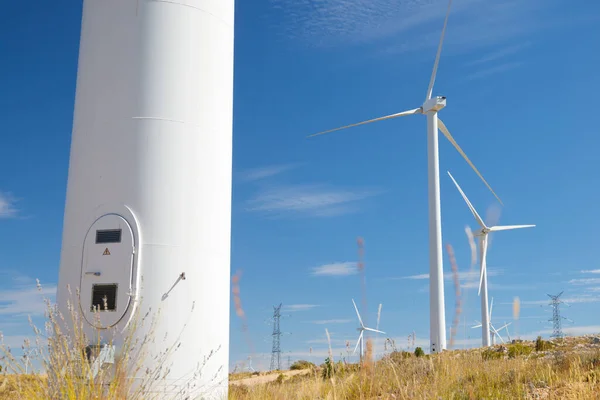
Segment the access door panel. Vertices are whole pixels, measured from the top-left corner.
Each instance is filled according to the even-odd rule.
[[[87,322],[98,328],[106,328],[116,325],[123,317],[130,306],[135,245],[133,232],[127,221],[118,214],[107,214],[96,220],[85,237],[81,273],[80,298],[80,307]]]

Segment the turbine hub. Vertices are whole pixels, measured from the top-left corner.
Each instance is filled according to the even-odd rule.
[[[435,96],[430,99],[426,101],[425,102],[422,107],[422,111],[424,114],[428,112],[432,111],[436,112],[442,109],[446,106],[446,97],[444,96]]]

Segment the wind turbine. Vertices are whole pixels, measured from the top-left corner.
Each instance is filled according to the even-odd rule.
[[[255,370],[252,366],[252,360],[251,356],[248,356],[248,362],[247,369],[251,372],[255,372]]]
[[[449,0],[448,6],[429,84],[424,103],[417,108],[325,131],[319,132],[308,136],[311,137],[343,129],[389,119],[417,114],[422,114],[427,116],[428,185],[429,207],[429,239],[430,273],[430,348],[432,353],[439,352],[446,349],[446,334],[442,244],[439,171],[438,128],[468,163],[501,203],[501,201],[481,174],[469,159],[454,139],[444,123],[438,118],[437,113],[446,106],[446,97],[442,96],[432,97],[432,93],[440,57],[452,0]]]
[[[491,323],[492,318],[493,304],[493,297],[492,297],[489,314],[489,332],[492,336],[492,345],[495,345],[495,337],[497,336],[503,344],[505,342],[499,333],[502,329],[506,329],[509,341],[510,341],[510,336],[508,333],[508,326],[512,323],[505,323],[501,328],[497,329],[494,327],[492,321]],[[471,328],[477,328],[482,326],[481,322],[477,321],[475,322],[479,323]]]
[[[490,319],[487,306],[488,302],[486,262],[488,242],[488,234],[492,232],[524,228],[535,227],[535,225],[522,225],[494,226],[488,227],[484,222],[449,171],[448,174],[459,191],[481,228],[481,230],[472,235],[479,237],[480,251],[481,256],[480,263],[480,278],[478,294],[481,298],[482,336],[482,343],[484,347],[490,346],[490,335],[489,328]]]
[[[353,304],[356,311],[357,315],[360,325],[360,327],[356,329],[360,332],[360,334],[357,343],[354,350],[353,354],[355,354],[360,344],[360,359],[362,362],[362,358],[364,353],[364,331],[369,331],[384,334],[386,333],[379,330],[370,328],[369,328],[364,325],[359,313],[358,309],[353,299],[352,300]]]

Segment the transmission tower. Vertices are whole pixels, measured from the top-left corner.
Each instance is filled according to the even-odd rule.
[[[568,319],[561,316],[559,306],[564,302],[559,298],[563,293],[562,291],[557,295],[553,295],[547,294],[551,299],[550,305],[553,307],[553,316],[550,320],[553,324],[553,332],[551,337],[556,338],[560,338],[564,337],[562,330],[562,319]]]
[[[272,337],[272,353],[271,357],[270,370],[281,370],[281,358],[280,339],[281,335],[280,326],[280,319],[281,315],[280,313],[282,304],[280,303],[278,307],[274,307],[273,321],[274,321]]]

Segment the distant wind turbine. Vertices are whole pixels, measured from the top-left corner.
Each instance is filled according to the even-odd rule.
[[[439,63],[452,0],[449,0],[435,59],[426,95],[423,104],[416,108],[316,133],[308,137],[312,137],[348,128],[400,117],[420,114],[426,116],[428,167],[429,226],[430,294],[430,347],[432,353],[437,353],[446,349],[446,340],[445,307],[443,273],[443,263],[439,171],[439,139],[438,130],[440,130],[447,139],[461,155],[494,195],[502,203],[500,199],[457,143],[442,120],[438,118],[438,114],[446,105],[446,96],[432,96],[435,81]]]
[[[490,346],[490,339],[489,324],[490,320],[487,306],[488,302],[487,283],[486,261],[488,242],[488,234],[491,232],[524,228],[535,227],[535,225],[521,225],[499,226],[494,226],[488,227],[477,212],[450,172],[448,170],[448,174],[454,183],[481,228],[479,232],[474,233],[473,235],[479,237],[480,250],[481,254],[480,267],[480,278],[478,294],[481,296],[482,332],[482,343],[484,347]]]
[[[360,344],[360,358],[361,362],[364,354],[364,331],[369,331],[384,334],[386,333],[379,330],[366,327],[365,326],[360,315],[357,307],[353,299],[352,300],[360,325],[357,329],[360,333],[357,343],[354,350],[353,354],[355,354]]]
[[[491,321],[492,320],[493,302],[493,297],[492,297],[489,314],[489,320],[490,318],[489,327],[489,332],[492,338],[492,345],[495,345],[495,338],[498,337],[502,343],[505,343],[499,332],[503,329],[505,329],[507,333],[508,339],[510,342],[510,336],[508,332],[508,327],[511,323],[507,323],[498,329],[496,329]],[[482,327],[482,325],[479,321],[475,321],[479,323],[471,328],[475,328]]]

